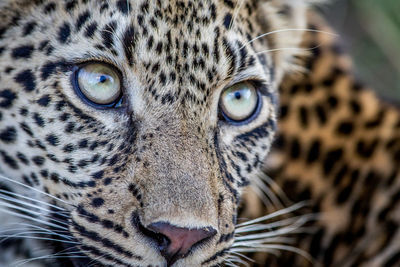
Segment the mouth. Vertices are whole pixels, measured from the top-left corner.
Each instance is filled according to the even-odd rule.
[[[164,222],[154,223],[147,228],[140,222],[139,215],[134,212],[131,216],[131,223],[142,235],[145,238],[158,250],[166,261],[165,266],[173,266],[176,262],[192,253],[198,246],[211,240],[217,232],[212,229],[189,229],[177,227]],[[50,213],[51,221],[54,226],[50,226],[49,237],[46,242],[48,247],[51,248],[53,255],[49,258],[54,260],[52,266],[73,267],[85,267],[89,266],[100,267],[105,266],[97,260],[103,257],[102,253],[87,247],[83,244],[67,229],[66,225],[70,225],[70,216],[66,216],[54,210]],[[94,257],[87,256],[84,252],[88,250],[92,255],[94,252]],[[61,235],[58,226],[65,229]],[[189,240],[190,246],[187,246],[183,241]],[[151,228],[153,224],[159,228]],[[191,236],[193,231],[194,237]],[[200,235],[199,238],[195,235]],[[178,236],[176,239],[174,235]],[[191,238],[186,238],[188,236]]]

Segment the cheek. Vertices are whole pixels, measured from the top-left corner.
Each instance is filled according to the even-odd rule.
[[[231,143],[227,146],[226,153],[224,157],[232,175],[238,187],[243,187],[248,185],[254,179],[254,175],[260,170],[264,159],[268,153],[276,130],[274,117],[269,119],[260,125],[255,127],[248,131],[234,136]]]

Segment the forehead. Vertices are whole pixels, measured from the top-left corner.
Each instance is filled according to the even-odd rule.
[[[265,60],[261,62],[250,45],[244,45],[254,37],[257,26],[254,13],[255,5],[245,1],[217,1],[213,0],[197,1],[163,1],[159,0],[141,1],[118,0],[114,1],[83,0],[75,1],[45,2],[36,8],[43,24],[41,32],[36,32],[33,36],[51,49],[47,58],[54,62],[65,61],[76,64],[93,60],[105,61],[119,68],[131,88],[141,88],[127,92],[134,101],[145,97],[155,99],[157,103],[170,105],[187,101],[197,104],[213,104],[208,100],[215,90],[247,78],[256,76],[268,81],[268,70],[265,66]],[[146,92],[139,96],[138,92]]]
[[[58,44],[53,44],[58,47],[66,46],[72,48],[72,52],[86,52],[89,56],[94,50],[111,52],[115,56],[123,52],[132,65],[134,56],[139,57],[152,52],[165,55],[178,49],[182,52],[176,55],[185,57],[189,54],[210,53],[217,62],[224,52],[230,53],[234,50],[241,50],[234,46],[242,47],[244,43],[250,40],[257,27],[254,13],[254,6],[244,0],[238,2],[209,0],[201,1],[162,1],[158,0],[142,1],[119,0],[114,1],[83,0],[82,2],[74,1],[47,2],[35,8],[40,12],[36,16],[42,16],[39,21],[43,21],[46,27],[45,32],[52,31],[51,35],[56,35]],[[195,62],[195,65],[202,64],[202,62]],[[86,42],[91,47],[85,47]],[[231,58],[236,55],[227,55]],[[73,58],[75,53],[70,53]],[[241,49],[243,54],[245,49]],[[78,50],[76,46],[80,46]]]

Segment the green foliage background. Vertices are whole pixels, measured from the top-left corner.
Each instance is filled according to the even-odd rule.
[[[400,103],[400,0],[330,0],[328,4],[323,4],[320,8],[330,22],[339,33],[344,42],[351,54],[355,62],[357,77],[375,89],[378,94],[396,102]]]

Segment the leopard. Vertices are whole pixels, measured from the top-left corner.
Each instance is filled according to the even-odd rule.
[[[313,7],[317,1],[295,0],[31,0],[3,0],[0,4],[0,187],[0,266],[145,266],[149,267],[220,266],[395,266],[400,263],[400,167],[400,107],[381,99],[355,78],[351,61],[334,32]]]

